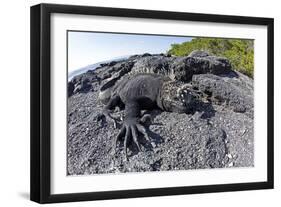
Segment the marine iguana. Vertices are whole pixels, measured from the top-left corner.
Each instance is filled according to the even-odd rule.
[[[138,139],[138,132],[142,133],[147,141],[150,140],[146,131],[146,129],[143,125],[145,121],[150,115],[147,114],[141,117],[141,110],[150,110],[157,107],[165,111],[181,113],[188,113],[192,111],[197,99],[200,95],[197,91],[193,90],[190,84],[179,81],[175,81],[166,76],[158,74],[140,73],[133,76],[128,75],[125,77],[114,86],[109,99],[100,101],[107,103],[103,110],[103,113],[107,120],[113,122],[116,128],[116,120],[111,116],[110,112],[116,107],[121,105],[125,105],[125,115],[122,128],[116,137],[113,143],[113,149],[115,149],[117,142],[121,137],[125,137],[124,142],[124,147],[126,159],[127,159],[127,147],[129,139],[132,139],[140,152],[141,150]]]
[[[222,57],[210,56],[206,51],[193,51],[189,56],[176,58],[174,57],[155,57],[151,55],[143,57],[142,61],[137,61],[134,64],[130,58],[131,67],[124,67],[111,75],[100,88],[99,99],[102,103],[106,105],[103,110],[103,114],[107,121],[113,122],[116,128],[116,121],[112,116],[110,112],[117,106],[125,106],[125,118],[120,131],[114,141],[114,148],[116,148],[116,143],[121,137],[125,137],[124,144],[125,154],[127,159],[127,144],[129,139],[132,139],[140,151],[138,139],[138,132],[141,132],[148,141],[149,139],[146,130],[142,124],[149,118],[149,114],[141,118],[140,110],[145,109],[154,109],[156,106],[164,111],[182,113],[188,113],[193,111],[196,104],[206,98],[202,92],[195,90],[192,86],[192,77],[196,74],[213,74],[217,75],[231,72],[231,66],[228,60]]]

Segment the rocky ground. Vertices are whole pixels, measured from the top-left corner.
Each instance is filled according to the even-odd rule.
[[[103,106],[98,99],[99,89],[104,82],[114,74],[121,71],[121,69],[130,70],[148,64],[153,68],[170,67],[177,61],[177,65],[188,64],[184,58],[179,58],[162,55],[153,55],[146,54],[139,56],[134,56],[126,60],[104,64],[97,68],[75,77],[68,85],[68,128],[67,151],[67,175],[80,175],[100,173],[131,172],[196,169],[213,168],[248,167],[254,166],[254,141],[253,98],[253,80],[240,73],[231,70],[226,73],[218,75],[202,73],[192,75],[190,81],[201,90],[210,90],[216,96],[224,98],[229,96],[228,107],[223,103],[212,102],[192,114],[181,114],[166,112],[156,109],[149,112],[152,116],[152,123],[147,126],[151,142],[147,142],[144,138],[140,137],[142,152],[138,151],[134,144],[129,144],[128,161],[125,160],[123,144],[118,145],[115,154],[112,143],[114,138],[118,134],[121,124],[115,129],[112,124],[107,122],[100,114]],[[114,115],[123,116],[123,111],[115,110]]]

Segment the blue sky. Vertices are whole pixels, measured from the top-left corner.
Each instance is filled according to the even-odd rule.
[[[82,67],[102,61],[108,60],[124,56],[137,54],[150,53],[165,53],[169,49],[171,44],[176,43],[180,43],[192,40],[190,37],[164,36],[146,35],[124,34],[105,33],[87,32],[78,32],[68,31],[68,71],[71,72]]]

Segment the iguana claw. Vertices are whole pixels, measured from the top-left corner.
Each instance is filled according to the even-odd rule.
[[[124,138],[124,148],[125,156],[126,160],[128,160],[127,149],[129,140],[132,140],[137,147],[139,151],[142,151],[139,141],[139,133],[143,134],[145,139],[148,141],[150,141],[150,139],[144,126],[136,119],[132,119],[125,121],[114,141],[113,145],[113,149],[115,150],[117,145],[118,140],[120,140],[123,136]]]

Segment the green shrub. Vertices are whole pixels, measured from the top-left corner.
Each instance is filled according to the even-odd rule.
[[[232,67],[236,70],[253,78],[254,66],[254,53],[253,40],[230,39],[210,38],[193,38],[190,42],[186,42],[179,44],[172,44],[170,49],[168,50],[168,54],[179,56],[186,56],[194,50],[203,50],[208,51],[211,55],[222,56],[228,58],[231,63]]]

